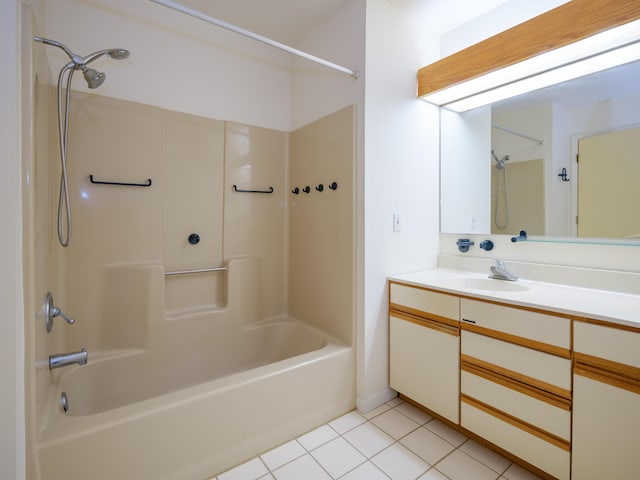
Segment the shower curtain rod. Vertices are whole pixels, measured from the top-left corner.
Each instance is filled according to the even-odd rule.
[[[312,55],[276,41],[216,18],[212,17],[190,8],[184,6],[170,0],[149,0],[152,2],[177,11],[244,36],[308,60],[349,75],[355,79],[359,78],[360,72],[357,70],[353,70]]]
[[[541,145],[545,144],[544,143],[543,140],[538,139],[506,128],[499,126],[495,124],[492,124],[491,127],[505,132],[514,135],[530,140],[536,142]]]

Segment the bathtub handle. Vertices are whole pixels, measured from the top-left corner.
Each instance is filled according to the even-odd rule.
[[[65,315],[60,308],[54,306],[54,301],[51,293],[47,291],[43,307],[47,333],[49,333],[53,326],[53,321],[55,317],[60,316],[70,325],[75,323],[75,320]]]

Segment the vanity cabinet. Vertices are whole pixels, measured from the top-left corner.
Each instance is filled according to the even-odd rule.
[[[494,447],[543,478],[566,480],[624,480],[640,478],[640,348],[640,295],[622,295],[605,291],[564,288],[559,293],[553,284],[523,282],[516,304],[509,302],[510,295],[486,294],[472,283],[460,284],[460,273],[443,269],[406,274],[390,279],[390,386],[451,423],[454,428]],[[562,295],[563,312],[555,312],[553,304]]]
[[[597,479],[620,480],[638,478],[640,470],[640,456],[637,449],[640,444],[640,330],[577,319],[574,323],[574,368],[573,387],[574,397],[572,471],[574,479],[585,480]]]
[[[459,419],[459,300],[457,296],[432,291],[399,283],[391,282],[389,286],[390,290],[390,312],[389,316],[390,340],[390,386],[399,392],[445,418],[457,424]]]
[[[522,459],[533,466],[559,479],[568,480],[570,476],[571,426],[571,319],[531,309],[517,308],[489,302],[461,298],[461,426]]]

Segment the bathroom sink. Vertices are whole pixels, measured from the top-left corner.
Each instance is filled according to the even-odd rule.
[[[451,283],[457,286],[474,289],[501,292],[516,292],[525,291],[529,289],[528,287],[518,283],[504,280],[500,280],[489,278],[465,277],[459,277],[451,279]]]

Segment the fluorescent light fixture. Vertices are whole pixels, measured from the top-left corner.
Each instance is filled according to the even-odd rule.
[[[633,61],[640,58],[640,20],[638,20],[600,33],[557,49],[544,53],[518,63],[452,86],[421,97],[425,101],[456,111],[461,112],[507,98]]]
[[[640,59],[640,42],[595,56],[536,75],[483,92],[443,105],[443,107],[458,112],[462,112],[505,99],[577,78],[593,73],[624,64],[635,60]]]

